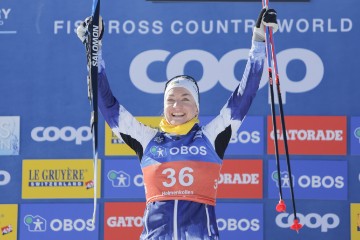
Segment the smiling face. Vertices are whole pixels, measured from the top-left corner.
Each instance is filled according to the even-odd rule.
[[[195,100],[188,90],[182,87],[177,87],[170,89],[167,93],[165,97],[164,108],[164,112],[165,118],[169,124],[176,126],[183,124],[194,118],[198,113],[198,111]]]

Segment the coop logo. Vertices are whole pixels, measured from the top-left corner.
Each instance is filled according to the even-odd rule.
[[[4,186],[10,183],[11,177],[10,173],[4,170],[0,170],[0,186]]]
[[[150,148],[150,152],[154,158],[159,158],[166,157],[167,155],[166,149],[164,147],[158,146],[153,146]]]
[[[43,127],[39,126],[41,127],[35,127],[31,132],[31,136],[34,141],[41,142],[47,141],[51,142],[55,142],[60,140],[68,142],[76,141],[75,142],[76,145],[81,145],[83,142],[88,141],[92,139],[91,128],[87,126],[83,126],[77,129],[74,129],[76,128],[70,126],[66,126],[62,128],[54,127],[56,126]]]
[[[249,49],[237,49],[229,52],[222,56],[219,61],[212,53],[203,50],[197,49],[186,50],[178,53],[174,53],[164,50],[155,49],[142,52],[133,59],[130,66],[130,78],[134,85],[140,90],[146,93],[154,94],[158,94],[162,93],[163,82],[159,82],[150,78],[148,74],[150,66],[155,62],[166,62],[167,66],[164,70],[168,77],[177,75],[183,72],[187,64],[194,61],[199,62],[202,66],[203,71],[202,78],[198,81],[201,92],[207,92],[216,86],[218,82],[227,90],[232,91],[239,84],[239,80],[234,75],[234,68],[239,61],[247,60]],[[301,48],[292,48],[278,52],[277,57],[280,66],[279,73],[282,77],[282,84],[283,102],[286,103],[286,93],[302,93],[312,90],[320,84],[323,78],[324,72],[324,65],[321,59],[317,54],[310,50]],[[286,69],[288,64],[294,60],[299,60],[305,63],[306,69],[304,77],[301,81],[292,81],[287,74]],[[264,87],[267,82],[267,78],[264,74],[259,88]],[[220,71],[222,74],[218,74]]]
[[[315,213],[310,213],[306,215],[300,214],[302,213],[297,213],[297,217],[299,220],[300,224],[311,229],[319,229],[322,233],[327,232],[338,227],[340,223],[340,220],[339,216],[333,213],[329,213],[322,215]],[[293,214],[289,215],[288,213],[282,213],[277,215],[275,221],[277,225],[278,226],[282,228],[288,228],[293,224],[294,216]]]
[[[207,150],[205,146],[186,146],[183,146],[179,147],[174,147],[169,149],[169,151],[171,155],[179,155],[177,154],[184,155],[200,155],[204,156],[207,155]]]
[[[224,230],[231,231],[235,231],[237,230],[245,232],[246,231],[253,231],[255,232],[260,230],[260,220],[256,218],[252,219],[247,219],[243,218],[243,219],[230,218],[228,219],[218,218],[217,220],[217,224],[219,231],[226,231]]]
[[[328,189],[333,188],[341,189],[344,188],[345,183],[344,182],[344,177],[342,176],[325,176],[311,175],[313,176],[302,175],[296,179],[295,178],[293,174],[292,177],[293,184],[295,187],[295,182],[297,182],[298,186],[302,188],[324,188]],[[280,173],[281,183],[282,187],[285,188],[290,188],[290,179],[289,175],[287,171],[285,171]],[[277,187],[279,182],[278,179],[278,174],[275,170],[272,174],[272,180],[276,183]]]

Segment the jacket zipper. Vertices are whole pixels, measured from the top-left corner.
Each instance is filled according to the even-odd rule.
[[[177,220],[178,204],[178,200],[174,200],[174,205],[173,220],[173,226],[174,240],[178,240],[178,235]]]
[[[208,236],[211,236],[210,223],[210,219],[208,210],[208,206],[206,203],[205,207],[207,220],[207,224]]]

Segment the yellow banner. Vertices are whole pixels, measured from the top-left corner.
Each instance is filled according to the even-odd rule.
[[[360,238],[360,203],[356,204],[351,204],[351,240],[359,240]]]
[[[18,205],[16,204],[0,204],[0,239],[3,240],[17,240],[17,227],[18,229],[17,223],[18,209]]]
[[[75,198],[93,198],[94,194],[94,174],[93,160],[87,159],[45,159],[39,160],[34,159],[30,160],[23,160],[22,175],[22,199],[34,199]],[[101,186],[101,161],[98,159],[97,166],[98,164],[97,175],[97,197],[100,198]]]
[[[135,156],[135,152],[120,139],[113,133],[111,129],[108,125],[109,124],[105,123],[105,155],[112,156],[116,155],[117,156]],[[137,120],[148,126],[155,128],[159,128],[159,124],[162,118],[163,117],[136,117]]]

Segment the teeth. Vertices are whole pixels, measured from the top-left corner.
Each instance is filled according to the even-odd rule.
[[[176,116],[184,116],[184,114],[182,113],[174,113],[171,115]]]

